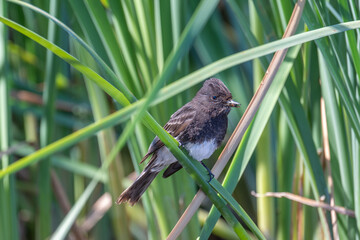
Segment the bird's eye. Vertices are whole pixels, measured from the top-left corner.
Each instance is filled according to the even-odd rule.
[[[215,100],[217,99],[217,96],[213,96],[212,99]]]

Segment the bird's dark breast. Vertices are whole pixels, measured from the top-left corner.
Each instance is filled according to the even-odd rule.
[[[218,147],[224,138],[226,133],[228,122],[227,118],[227,114],[223,114],[210,118],[203,117],[202,114],[198,114],[192,123],[188,126],[186,131],[179,137],[180,142],[186,142],[197,143],[205,141],[209,141],[214,139]]]

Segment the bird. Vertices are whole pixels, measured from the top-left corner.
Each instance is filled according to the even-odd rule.
[[[202,163],[209,172],[211,181],[211,172],[201,160],[208,159],[221,144],[225,136],[228,125],[228,115],[232,107],[240,107],[240,104],[236,102],[232,99],[232,94],[222,81],[216,78],[211,78],[206,80],[201,88],[196,94],[192,100],[176,111],[165,125],[164,129],[178,141],[181,148],[185,149],[192,158]],[[156,136],[151,143],[145,156],[142,158],[141,163],[151,156],[149,161],[144,169],[131,186],[124,190],[118,198],[116,202],[118,205],[127,201],[131,206],[138,202],[140,198],[161,170],[168,167],[163,173],[163,177],[167,178],[182,168],[182,166],[160,139]]]

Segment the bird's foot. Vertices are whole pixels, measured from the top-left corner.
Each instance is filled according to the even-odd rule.
[[[201,163],[205,168],[208,172],[209,177],[208,184],[214,177],[214,175],[208,167],[201,161]]]

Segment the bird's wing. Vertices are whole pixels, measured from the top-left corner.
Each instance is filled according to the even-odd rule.
[[[175,163],[170,164],[168,168],[164,171],[163,176],[163,178],[166,178],[170,176],[181,169],[182,169],[182,165],[178,162],[173,162]]]
[[[189,125],[194,119],[196,115],[196,111],[195,110],[192,106],[187,104],[181,108],[171,116],[170,120],[165,124],[164,129],[175,138],[179,136]]]
[[[178,110],[171,116],[169,121],[165,124],[164,129],[171,135],[175,138],[179,137],[182,132],[186,129],[196,116],[196,112],[194,108],[189,104],[187,104]],[[141,163],[146,160],[149,156],[164,145],[157,136],[156,136],[150,145],[150,146],[147,153],[143,158],[140,163]]]

